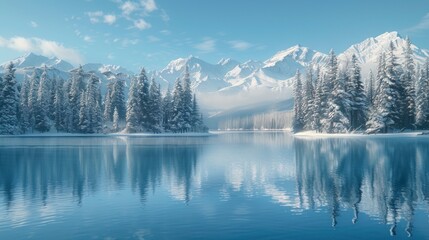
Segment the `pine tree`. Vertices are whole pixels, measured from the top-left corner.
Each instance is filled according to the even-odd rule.
[[[428,74],[429,68],[429,64],[426,64],[426,66],[420,70],[420,72],[418,80],[416,86],[417,91],[416,96],[416,118],[415,123],[418,129],[428,129],[429,125],[428,119],[429,117],[429,94],[428,96],[429,90],[429,78]]]
[[[326,132],[331,133],[343,133],[347,132],[350,128],[350,122],[348,118],[348,109],[350,109],[350,100],[349,102],[350,97],[346,90],[346,80],[347,78],[345,73],[339,73],[336,80],[334,81],[333,90],[331,94],[328,101],[328,115]],[[336,68],[336,66],[330,66],[330,68]]]
[[[93,74],[90,75],[86,89],[84,101],[85,101],[84,105],[86,109],[85,111],[87,123],[87,127],[86,132],[91,133],[97,133],[101,131],[102,121],[102,117],[100,101],[101,97],[100,88],[100,79]]]
[[[162,98],[159,85],[155,82],[155,79],[152,79],[149,91],[149,115],[150,131],[154,133],[158,133],[162,132]]]
[[[397,59],[394,53],[394,46],[391,41],[389,51],[386,59],[385,70],[385,77],[382,84],[384,90],[387,98],[383,101],[389,101],[389,103],[385,103],[384,105],[387,111],[387,122],[392,122],[392,127],[403,127],[401,116],[401,101],[403,94],[403,89],[400,83],[399,74],[399,64],[397,63]]]
[[[81,65],[80,67],[72,71],[72,78],[70,83],[69,96],[69,102],[71,121],[71,132],[77,132],[81,131],[80,124],[81,120],[80,118],[81,106],[82,108],[81,103],[82,98],[81,96],[85,89],[84,74],[85,74]]]
[[[327,103],[322,110],[323,117],[321,121],[323,131],[328,133],[335,132],[344,132],[348,130],[349,126],[349,122],[347,116],[347,111],[349,108],[349,104],[346,99],[349,99],[349,95],[345,92],[346,86],[346,79],[344,73],[341,77],[338,73],[338,64],[337,57],[332,49],[329,54],[326,73],[324,79],[323,83],[322,90],[323,95],[326,100],[322,101]]]
[[[183,129],[184,132],[188,132],[191,129],[192,125],[192,94],[190,76],[188,68],[186,65],[183,80],[182,106],[182,111],[184,124]]]
[[[312,129],[311,126],[313,122],[314,106],[314,98],[315,92],[313,82],[313,73],[312,66],[309,66],[308,70],[307,68],[306,80],[304,88],[303,106],[304,118],[304,128],[307,129]]]
[[[15,79],[15,70],[13,63],[10,63],[6,68],[6,73],[2,76],[0,98],[0,133],[2,135],[10,135],[19,133],[17,114],[18,114],[19,102],[17,91],[17,83]]]
[[[121,75],[117,76],[114,82],[112,91],[111,96],[111,105],[112,111],[113,113],[116,107],[118,111],[118,116],[120,121],[124,121],[126,117],[126,110],[125,89],[125,80],[121,79]]]
[[[171,127],[172,122],[173,112],[173,100],[172,95],[170,89],[170,87],[168,87],[168,88],[162,102],[163,115],[162,120],[163,118],[163,124],[162,124],[164,131],[168,132],[172,130],[172,125]]]
[[[404,116],[404,127],[409,128],[414,128],[415,124],[416,105],[415,100],[416,96],[415,87],[415,64],[413,58],[413,52],[411,46],[411,41],[407,36],[406,41],[406,47],[404,52],[404,56],[405,62],[404,71],[401,78],[402,85],[404,86],[405,94],[405,99],[401,99],[403,102]]]
[[[375,95],[373,107],[371,111],[370,116],[367,122],[367,133],[385,133],[392,129],[395,124],[395,120],[397,121],[398,112],[397,111],[397,101],[396,101],[398,94],[396,86],[395,88],[396,83],[394,78],[392,78],[394,73],[392,62],[389,63],[390,66],[388,68],[386,62],[384,52],[380,57],[378,66],[377,75],[377,82],[376,95]],[[388,74],[388,71],[392,71]]]
[[[20,92],[19,105],[20,103],[20,108],[19,120],[18,118],[19,123],[20,133],[25,133],[29,131],[30,125],[29,107],[28,104],[29,98],[30,82],[26,75],[23,77],[25,78],[23,83],[22,84]]]
[[[80,133],[88,133],[89,131],[89,123],[88,118],[89,112],[88,114],[88,109],[86,106],[86,98],[85,94],[81,94],[80,96],[79,113],[78,117],[79,115],[78,129]]]
[[[353,53],[351,62],[350,73],[350,80],[352,89],[347,89],[351,96],[350,117],[351,128],[354,130],[363,129],[365,126],[367,119],[367,114],[368,110],[367,103],[368,103],[367,99],[361,78],[360,68],[356,57]]]
[[[49,99],[49,108],[48,117],[49,119],[52,124],[55,118],[54,114],[55,110],[55,103],[54,105],[56,91],[58,82],[59,81],[55,75],[54,75],[51,81],[51,85],[49,91],[50,96]]]
[[[38,106],[37,103],[38,93],[40,81],[39,69],[35,68],[33,72],[31,77],[30,78],[30,86],[28,96],[28,101],[29,117],[29,121],[31,132],[35,127],[35,125],[36,119],[35,119]]]
[[[104,106],[103,117],[105,122],[110,122],[114,119],[112,119],[113,115],[112,108],[112,95],[114,84],[115,78],[114,80],[110,79],[108,84],[104,100]]]
[[[311,125],[311,129],[316,130],[316,132],[321,132],[322,129],[321,120],[323,117],[324,112],[323,111],[323,103],[324,95],[322,91],[322,88],[324,84],[323,79],[324,78],[320,78],[316,83],[316,87],[315,91],[313,109],[313,113]]]
[[[302,130],[304,126],[304,121],[303,102],[302,92],[303,93],[301,78],[299,70],[298,70],[295,76],[294,93],[294,111],[293,130],[294,132],[298,132]]]
[[[191,131],[195,132],[199,132],[201,131],[201,127],[202,123],[200,117],[199,109],[196,97],[196,96],[194,93],[192,107],[191,127]]]
[[[52,86],[51,80],[48,76],[47,71],[47,67],[45,66],[41,75],[37,98],[36,110],[35,115],[35,129],[40,132],[49,132],[51,125],[49,116],[50,114],[49,112],[51,104],[51,84]]]
[[[141,103],[139,89],[139,80],[138,78],[134,78],[131,83],[131,85],[129,91],[128,99],[127,103],[126,124],[126,131],[130,133],[135,133],[140,131],[141,129],[140,119],[141,109]]]
[[[65,83],[63,79],[59,79],[57,82],[55,91],[54,102],[54,109],[53,113],[54,117],[54,124],[57,131],[58,132],[66,132],[68,131],[66,122],[67,112],[66,99],[66,95],[64,89],[64,87]]]
[[[369,78],[366,89],[368,102],[369,107],[370,109],[373,105],[374,101],[374,78],[373,73],[374,72],[370,71]]]
[[[113,118],[113,131],[115,132],[119,131],[119,116],[117,108],[115,108]]]
[[[183,132],[185,123],[184,121],[183,114],[183,105],[182,100],[183,102],[182,94],[183,96],[183,90],[181,82],[179,78],[176,81],[173,93],[172,110],[172,115],[170,123],[171,125],[171,130],[176,133],[179,132]]]
[[[140,123],[141,121],[143,131],[150,131],[149,114],[150,114],[149,109],[149,81],[144,68],[143,67],[140,74],[138,77],[138,85],[137,85],[139,93],[140,109],[140,114],[141,112],[140,119]]]

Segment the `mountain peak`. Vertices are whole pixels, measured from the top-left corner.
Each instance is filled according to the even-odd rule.
[[[379,41],[384,40],[394,40],[398,38],[402,38],[400,34],[396,31],[391,31],[393,32],[386,32],[376,37],[375,39]]]

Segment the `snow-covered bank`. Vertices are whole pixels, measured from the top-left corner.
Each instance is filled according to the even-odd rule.
[[[97,134],[85,134],[63,133],[40,133],[32,134],[12,135],[0,135],[0,139],[2,137],[84,137],[82,138],[89,137],[203,137],[214,136],[215,134],[216,133],[209,132],[207,133],[161,133],[157,134],[153,133],[119,133]]]
[[[429,137],[429,132],[423,131],[402,132],[398,133],[373,134],[355,133],[339,133],[335,134],[329,133],[318,133],[315,131],[306,131],[302,132],[296,133],[294,135],[295,137],[304,138],[351,138],[349,137],[358,138],[391,138],[412,137]]]

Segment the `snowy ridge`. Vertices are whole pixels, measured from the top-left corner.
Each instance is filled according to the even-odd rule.
[[[191,88],[201,96],[205,96],[217,94],[219,99],[225,96],[247,95],[248,99],[241,99],[245,105],[254,98],[262,95],[275,101],[291,98],[291,90],[294,76],[297,70],[304,72],[306,68],[320,66],[322,72],[327,61],[327,54],[300,45],[296,45],[276,53],[270,58],[264,61],[249,60],[242,63],[229,58],[221,59],[216,63],[210,63],[194,56],[172,60],[162,70],[149,71],[147,75],[156,79],[161,85],[164,90],[173,86],[175,81],[180,77],[188,66],[191,79]],[[351,46],[342,53],[337,53],[340,68],[345,68],[350,61],[351,56],[355,54],[361,66],[363,79],[367,80],[370,70],[375,72],[379,55],[387,50],[391,42],[395,47],[395,53],[400,63],[403,61],[403,56],[406,43],[406,39],[396,32],[387,32],[375,37],[371,37]],[[51,69],[57,69],[56,74],[62,78],[68,78],[70,70],[74,68],[69,62],[56,58],[49,58],[31,53],[11,61],[17,66],[18,80],[22,80],[24,75],[31,75],[34,68],[39,68],[45,65]],[[100,63],[89,63],[82,66],[86,72],[94,72],[103,82],[103,87],[108,83],[108,74],[123,74],[127,87],[134,73],[120,66],[114,65],[107,65]],[[429,50],[421,49],[412,44],[415,62],[422,65],[429,56]],[[212,108],[217,108],[217,99],[204,101],[211,102],[212,107],[207,104],[201,107]],[[0,73],[5,67],[8,62],[0,65]]]

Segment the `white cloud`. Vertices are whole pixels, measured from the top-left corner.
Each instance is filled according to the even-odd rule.
[[[196,45],[195,48],[203,52],[205,52],[207,53],[215,51],[216,46],[216,40],[215,40],[211,38],[205,38],[204,41]]]
[[[121,8],[123,14],[125,15],[129,15],[133,12],[137,10],[138,10],[139,7],[138,4],[135,3],[130,1],[127,1],[123,3],[120,7],[120,10]]]
[[[236,41],[229,41],[228,43],[230,44],[231,48],[235,49],[236,50],[243,51],[248,49],[253,46],[252,44],[244,41],[238,40],[234,40]]]
[[[148,23],[143,19],[139,19],[134,21],[134,26],[140,30],[144,30],[150,28],[151,26],[152,25]]]
[[[101,17],[103,16],[103,12],[101,11],[96,11],[94,12],[87,12],[87,14],[89,18],[91,23],[97,23],[99,22]]]
[[[109,60],[113,60],[114,59],[114,55],[111,53],[110,52],[107,56],[107,57]]]
[[[163,30],[159,32],[162,33],[164,35],[170,35],[171,33],[171,31],[167,30]]]
[[[157,8],[156,4],[154,0],[140,0],[141,4],[147,13],[148,12],[152,12],[157,9]]]
[[[57,42],[39,38],[34,38],[14,37],[7,39],[0,36],[0,47],[12,49],[21,52],[32,52],[46,56],[51,57],[56,57],[70,62],[73,64],[79,64],[83,63],[83,59],[77,50],[70,48],[65,48],[62,44]]]
[[[87,42],[93,42],[93,41],[92,37],[91,37],[87,35],[83,37],[83,40]]]
[[[165,22],[168,22],[170,19],[169,15],[168,15],[164,9],[161,10],[161,15],[160,15],[162,20]]]
[[[31,21],[30,24],[33,28],[37,28],[38,27],[38,23],[34,22],[36,21]]]
[[[152,43],[155,42],[159,42],[160,40],[158,37],[151,35],[147,37],[148,41]]]
[[[106,14],[108,15],[104,15],[104,23],[106,23],[110,25],[114,24],[116,21],[116,16],[112,14]]]
[[[424,30],[429,29],[429,13],[427,13],[421,20],[418,24],[410,28],[409,30],[412,31]]]
[[[122,46],[125,47],[129,46],[130,45],[135,45],[139,43],[139,39],[123,39],[122,42]]]

